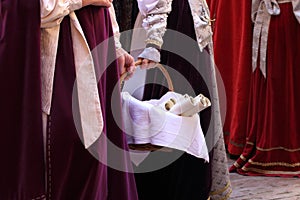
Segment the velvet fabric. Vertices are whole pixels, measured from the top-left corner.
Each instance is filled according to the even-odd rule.
[[[279,4],[281,10],[280,15],[271,17],[268,40],[267,55],[267,76],[265,79],[260,70],[256,69],[255,73],[252,75],[251,84],[250,100],[248,116],[247,141],[243,153],[230,170],[246,175],[254,175],[277,176],[290,177],[295,176],[300,177],[300,137],[299,133],[300,127],[300,107],[298,103],[300,99],[299,91],[300,89],[300,55],[298,49],[300,45],[300,25],[294,15],[291,3]]]
[[[211,18],[216,20],[212,25],[214,33],[213,37],[214,43],[214,50],[216,66],[220,73],[221,78],[217,81],[223,81],[225,88],[226,96],[220,98],[221,104],[222,105],[226,106],[226,113],[224,125],[224,137],[226,146],[229,153],[236,156],[241,154],[245,145],[246,139],[247,116],[249,100],[251,69],[252,32],[251,9],[251,1],[221,0],[207,0],[211,13]]]
[[[34,0],[29,3],[25,0],[2,0],[0,3],[0,89],[1,93],[0,104],[0,115],[1,130],[0,151],[1,162],[0,169],[1,173],[0,184],[0,199],[8,199],[12,200],[27,199],[41,199],[45,197],[45,173],[43,151],[42,117],[41,108],[41,93],[40,89],[41,85],[40,74],[40,9],[38,0]]]
[[[115,9],[116,17],[119,25],[120,33],[124,32],[127,34],[121,34],[120,38],[122,45],[123,48],[129,51],[132,39],[131,36],[131,32],[127,32],[130,30],[134,28],[134,23],[139,11],[138,5],[136,0],[126,0],[118,1],[114,0],[113,3]]]
[[[92,154],[85,148],[80,138],[80,132],[75,124],[78,123],[80,114],[76,112],[78,105],[76,97],[72,99],[73,88],[75,81],[75,70],[72,47],[72,41],[69,17],[65,17],[61,24],[61,28],[60,32],[54,84],[53,102],[50,116],[48,117],[47,136],[47,181],[48,199],[66,199],[123,200],[137,200],[137,195],[136,188],[133,174],[121,171],[110,167],[110,162],[116,162],[127,167],[130,171],[131,163],[124,151],[117,152],[111,152],[107,139],[116,146],[127,151],[128,147],[123,132],[118,126],[112,113],[112,107],[120,112],[120,99],[119,95],[115,96],[115,100],[113,104],[111,103],[113,99],[112,95],[115,85],[118,84],[119,74],[118,66],[116,61],[109,63],[109,58],[115,57],[115,48],[112,40],[103,43],[107,38],[112,36],[112,30],[109,13],[107,9],[102,7],[89,6],[76,11],[76,13],[94,57],[96,75],[99,79],[98,85],[102,111],[104,122],[104,130],[100,138],[93,147],[96,154]],[[74,91],[76,95],[76,86]]]
[[[194,43],[190,44],[182,42],[183,40],[182,36],[169,31],[165,33],[161,54],[161,63],[165,64],[171,76],[175,92],[183,94],[188,94],[194,96],[201,93],[206,97],[210,98],[208,87],[202,75],[207,73],[208,67],[210,64],[210,58],[206,48],[201,54],[197,44],[192,16],[188,1],[178,0],[172,1],[172,10],[168,17],[167,28],[173,30],[185,35],[188,39],[193,39]],[[161,169],[155,171],[144,173],[135,173],[136,181],[140,200],[156,199],[161,200],[169,199],[176,200],[185,200],[208,199],[211,187],[211,163],[207,163],[200,159],[183,152],[181,156],[169,165]],[[147,77],[144,95],[144,99],[155,99],[160,97],[167,92],[166,81],[158,69],[152,69],[147,71]],[[175,155],[180,153],[178,150],[171,152],[158,152],[148,156],[140,166],[136,167],[137,171],[145,166],[150,165],[159,160],[166,160]],[[211,109],[207,107],[200,115],[201,124],[203,132],[207,133],[210,121],[211,113]],[[181,55],[176,54],[176,50],[180,50]],[[209,158],[212,159],[212,151]]]
[[[139,10],[138,11],[137,1],[135,0],[125,0],[121,1],[113,1],[114,9],[115,7],[116,17],[119,25],[120,31],[124,31],[132,29],[134,26],[134,22]]]

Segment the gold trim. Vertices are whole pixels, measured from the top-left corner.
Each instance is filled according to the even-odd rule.
[[[254,143],[248,141],[245,143],[253,146],[254,146]]]
[[[232,189],[228,190],[230,191],[222,198],[218,200],[228,200],[230,196],[232,193]]]
[[[231,181],[229,181],[224,188],[223,188],[219,190],[210,192],[210,195],[217,195],[222,193],[227,190],[230,186],[231,185],[230,182]]]
[[[223,200],[228,200],[231,194],[232,194],[232,190],[231,188],[224,198],[220,199]]]
[[[299,167],[300,165],[300,163],[294,163],[294,164],[283,162],[271,162],[265,163],[259,162],[255,162],[252,160],[250,158],[248,162],[251,164],[261,166],[268,167],[273,166],[277,166],[292,167]]]
[[[238,168],[240,168],[241,167],[236,161],[233,165]]]
[[[259,147],[256,146],[256,149],[260,151],[265,151],[280,150],[284,150],[289,152],[293,152],[300,151],[300,148],[295,149],[291,149],[283,147],[282,146],[269,148],[266,149]]]
[[[161,48],[162,44],[162,43],[155,40],[149,39],[148,38],[145,42],[147,43],[145,44],[153,44]]]
[[[251,172],[255,172],[263,174],[270,174],[274,175],[278,174],[293,175],[300,175],[300,171],[293,172],[291,171],[278,171],[264,170],[255,168],[251,168],[243,167],[242,170],[246,172],[253,171]]]
[[[241,153],[240,158],[244,161],[246,161],[247,160]]]
[[[226,187],[222,189],[223,191],[223,192],[216,194],[212,194],[217,192],[211,192],[210,196],[211,194],[211,196],[216,195],[222,194],[224,192],[229,188],[231,184],[230,183],[229,181],[226,186],[224,186]],[[227,193],[223,198],[222,198],[218,200],[225,200],[229,199],[229,198],[232,193],[232,188],[230,188]]]
[[[277,3],[281,4],[282,3],[289,3],[293,1],[291,0],[277,0]]]
[[[234,140],[229,139],[229,143],[239,148],[243,148],[245,145],[244,144],[240,144],[233,141]]]

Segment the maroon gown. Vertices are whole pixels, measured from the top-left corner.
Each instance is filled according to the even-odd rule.
[[[300,68],[300,53],[299,49],[300,45],[300,25],[295,17],[291,3],[284,3],[279,4],[281,12],[278,16],[272,16],[269,28],[267,55],[267,73],[265,79],[258,67],[252,76],[251,85],[249,111],[248,119],[247,140],[244,150],[240,157],[231,168],[231,172],[236,171],[241,174],[248,175],[281,176],[295,176],[300,177],[300,108],[299,102],[300,100]]]
[[[0,104],[0,117],[1,129],[0,152],[1,161],[0,170],[0,199],[7,200],[30,199],[41,199],[45,197],[45,175],[43,152],[41,101],[40,60],[40,9],[38,0],[34,0],[30,2],[23,0],[2,0],[0,3],[0,89],[1,93]]]
[[[59,200],[63,199],[102,200],[137,200],[137,195],[134,178],[133,174],[116,170],[99,161],[88,151],[84,147],[81,141],[74,125],[74,116],[72,115],[72,93],[75,80],[75,68],[69,17],[67,15],[62,22],[60,31],[54,83],[54,89],[52,106],[50,116],[48,117],[47,140],[47,182],[48,198]],[[100,80],[98,84],[99,93],[104,121],[104,129],[102,136],[106,135],[110,141],[122,149],[128,150],[127,144],[123,133],[114,120],[112,114],[112,91],[119,78],[119,73],[116,61],[110,64],[107,58],[109,54],[115,57],[115,49],[113,41],[111,41],[96,51],[102,52],[94,57],[95,61],[95,68]],[[89,45],[92,50],[103,41],[113,35],[108,9],[101,7],[89,6],[76,11],[77,16],[84,32]],[[106,149],[106,141],[102,142],[98,149],[98,153],[106,156],[126,165],[130,168],[131,164],[124,153],[114,154]],[[100,74],[108,63],[108,68],[100,78]],[[119,103],[114,104],[114,109],[120,109],[120,100]],[[79,106],[75,103],[73,106]]]
[[[214,33],[213,37],[214,43],[214,49],[215,61],[217,68],[220,72],[221,77],[225,87],[226,95],[226,116],[223,129],[225,142],[228,152],[232,155],[239,156],[242,152],[246,142],[247,117],[249,98],[251,71],[252,30],[251,11],[251,1],[221,0],[207,0],[210,7],[211,17],[216,20],[213,24]]]

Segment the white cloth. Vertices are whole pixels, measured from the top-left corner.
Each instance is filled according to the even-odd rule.
[[[97,82],[92,55],[80,24],[76,16],[74,11],[82,7],[82,0],[40,0],[41,6],[41,58],[42,98],[42,109],[48,116],[50,113],[53,89],[53,85],[56,59],[59,38],[60,24],[64,17],[68,15],[70,17],[71,33],[73,43],[73,47],[78,95],[80,118],[83,135],[84,144],[85,148],[90,147],[100,136],[103,130],[104,125],[102,113],[98,91]],[[117,24],[113,14],[111,14],[114,32],[118,32]],[[117,40],[116,46],[121,47]],[[114,12],[112,7],[109,12]]]
[[[211,104],[210,100],[206,97],[201,94],[194,98],[188,95],[183,95],[183,98],[178,98],[174,106],[170,108],[170,112],[177,115],[184,116],[188,117],[200,112],[206,108],[207,108],[212,105]]]
[[[164,107],[165,104],[170,98],[177,99],[183,96],[182,95],[174,92],[168,92],[161,98],[157,100],[143,101],[138,100],[130,95],[128,92],[122,92],[122,112],[124,120],[124,125],[129,144],[143,144],[150,143],[156,145],[177,149],[188,153],[196,157],[201,158],[209,162],[209,158],[208,151],[200,123],[200,118],[198,114],[196,114],[191,117],[185,117],[179,116],[167,111]]]

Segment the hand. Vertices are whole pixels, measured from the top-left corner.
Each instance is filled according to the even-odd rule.
[[[153,68],[155,67],[157,63],[151,60],[144,58],[139,58],[138,61],[142,63],[140,67],[142,69],[148,69]]]
[[[99,6],[110,7],[112,4],[113,0],[82,0],[82,7],[90,5]]]
[[[120,68],[120,74],[127,73],[127,77],[126,75],[125,79],[126,80],[130,79],[133,75],[135,71],[136,67],[135,68],[134,58],[129,54],[122,48],[120,48],[116,50],[117,55],[117,59],[118,65]]]

